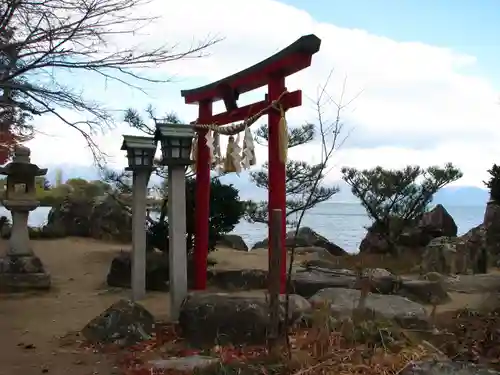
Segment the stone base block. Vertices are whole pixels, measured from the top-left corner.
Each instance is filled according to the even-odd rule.
[[[14,254],[8,254],[4,257],[0,258],[0,274],[7,274],[11,273],[16,274],[32,274],[45,273],[44,267],[40,258],[33,254],[24,254],[20,255]]]
[[[0,292],[8,293],[13,292],[21,292],[33,290],[46,290],[50,289],[51,285],[51,279],[50,274],[46,273],[0,273]]]
[[[45,270],[41,261],[36,255],[32,254],[20,255],[8,254],[8,255],[0,259],[0,292],[20,292],[32,290],[45,290],[50,289],[51,283],[51,277]]]

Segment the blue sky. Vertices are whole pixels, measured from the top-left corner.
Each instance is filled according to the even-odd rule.
[[[209,35],[218,35],[226,38],[208,51],[211,57],[166,64],[151,71],[156,76],[175,76],[176,82],[155,87],[145,96],[119,85],[88,77],[61,75],[62,79],[83,90],[87,96],[103,102],[121,118],[120,112],[130,106],[141,109],[149,103],[155,104],[159,114],[174,110],[186,121],[196,120],[196,106],[184,105],[179,90],[200,86],[236,72],[265,58],[288,45],[302,35],[314,33],[322,39],[321,51],[313,58],[311,67],[287,80],[287,88],[303,90],[303,106],[287,113],[290,126],[318,120],[310,99],[314,98],[331,70],[336,70],[327,91],[336,100],[344,77],[348,77],[346,97],[351,98],[362,91],[362,95],[343,114],[343,121],[353,131],[351,137],[335,155],[335,163],[330,179],[339,180],[339,166],[370,168],[379,165],[389,168],[400,168],[409,164],[425,166],[453,162],[464,171],[464,177],[459,184],[480,186],[493,162],[499,162],[498,145],[500,141],[500,80],[496,39],[500,32],[500,1],[426,0],[316,0],[312,1],[236,0],[185,0],[181,2],[153,0],[147,12],[165,18],[151,25],[140,40],[123,40],[122,43],[148,44],[178,43],[181,48]],[[40,137],[31,143],[34,157],[43,165],[57,159],[63,152],[67,163],[87,165],[92,161],[79,135],[46,116],[39,124],[51,137]],[[121,135],[130,129],[121,128],[97,141],[118,165],[123,166],[125,159],[119,151]],[[291,151],[292,158],[316,161],[317,143]],[[262,90],[241,99],[247,103],[263,99]],[[258,149],[258,162],[266,161],[267,149]]]
[[[477,73],[486,75],[495,83],[496,87],[500,87],[499,63],[500,59],[500,1],[494,0],[342,0],[318,0],[310,1],[284,0],[285,3],[307,11],[315,17],[318,21],[332,23],[338,26],[349,28],[360,28],[381,36],[385,36],[400,41],[416,41],[456,50],[456,51],[476,56],[478,60]]]

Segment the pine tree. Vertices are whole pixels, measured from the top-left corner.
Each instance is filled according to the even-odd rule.
[[[339,189],[335,186],[324,186],[323,182],[325,175],[325,169],[323,163],[313,164],[304,161],[288,160],[285,167],[286,179],[286,212],[287,224],[292,225],[297,214],[305,210],[309,210],[318,204],[326,201],[332,197]],[[288,147],[289,149],[313,142],[316,134],[315,124],[306,124],[299,127],[293,128],[289,130],[289,138]],[[268,223],[268,202],[264,201],[258,202],[249,201],[247,207],[245,218],[251,222]],[[269,190],[269,176],[268,163],[265,163],[260,171],[250,173],[251,180],[257,187]],[[269,138],[268,125],[263,125],[256,131],[255,138],[256,142],[261,145],[267,145]],[[318,187],[314,185],[319,181]],[[312,195],[308,201],[309,195]]]

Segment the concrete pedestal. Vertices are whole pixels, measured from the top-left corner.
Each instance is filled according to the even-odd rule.
[[[9,248],[6,254],[0,258],[0,291],[5,292],[14,292],[30,290],[45,290],[50,288],[51,284],[51,280],[50,276],[46,271],[40,259],[34,253],[30,245],[28,226],[28,219],[30,211],[34,210],[38,206],[38,202],[32,202],[16,203],[5,201],[4,206],[11,211],[13,220],[9,244]]]
[[[20,292],[30,290],[46,290],[51,288],[51,279],[50,274],[46,272],[40,259],[35,255],[27,255],[19,256],[9,254],[0,259],[0,292]]]

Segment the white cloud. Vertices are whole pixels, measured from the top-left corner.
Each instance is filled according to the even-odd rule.
[[[397,167],[409,164],[442,164],[451,160],[466,173],[460,184],[480,185],[489,166],[497,160],[496,146],[500,141],[500,107],[498,103],[498,92],[486,78],[469,73],[475,66],[476,58],[446,49],[413,42],[400,42],[374,35],[362,30],[347,29],[315,21],[307,12],[270,0],[217,0],[209,2],[198,0],[186,0],[179,2],[156,0],[142,12],[153,15],[160,15],[164,18],[150,25],[137,42],[145,45],[164,42],[179,43],[179,48],[188,46],[195,40],[211,35],[225,36],[225,40],[211,48],[211,56],[203,59],[175,62],[164,67],[162,71],[176,76],[181,82],[167,86],[164,93],[157,91],[155,101],[161,111],[176,110],[186,121],[196,118],[196,107],[183,104],[178,90],[207,83],[238,71],[266,57],[289,44],[302,35],[313,33],[322,39],[321,51],[314,57],[310,68],[288,79],[288,90],[302,89],[304,93],[303,107],[289,112],[290,123],[314,120],[315,114],[308,98],[314,98],[331,69],[336,69],[327,91],[334,97],[338,97],[343,79],[348,76],[346,98],[352,97],[362,90],[362,94],[344,114],[346,121],[355,128],[349,140],[336,156],[335,162],[340,166],[370,167],[378,164],[389,167]],[[46,119],[43,128],[59,134],[57,138],[39,137],[31,143],[33,154],[39,164],[60,159],[86,165],[91,161],[80,135]],[[115,163],[123,165],[124,159],[119,152],[122,128],[98,139],[107,153],[113,154]],[[125,91],[100,94],[113,99],[116,105],[144,107],[148,100]],[[299,157],[315,154],[317,145],[309,145],[306,150],[295,150],[290,154]],[[246,103],[263,98],[263,90],[242,99]],[[266,150],[259,150],[259,160],[265,160]],[[334,170],[331,178],[338,178],[338,173]]]

